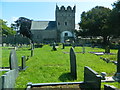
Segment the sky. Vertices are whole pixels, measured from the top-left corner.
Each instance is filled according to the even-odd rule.
[[[15,21],[20,17],[25,17],[29,19],[35,20],[36,21],[40,20],[41,21],[55,21],[55,13],[56,3],[60,8],[63,4],[65,7],[69,6],[74,7],[72,6],[76,5],[76,11],[75,22],[76,24],[80,22],[80,16],[83,11],[87,11],[86,12],[92,9],[93,7],[98,6],[102,6],[112,9],[112,4],[117,0],[1,0],[0,5],[0,18],[6,21],[7,21],[8,26]]]

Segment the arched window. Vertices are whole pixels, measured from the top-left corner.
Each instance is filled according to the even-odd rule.
[[[65,22],[66,27],[67,26],[67,22]]]
[[[60,22],[58,22],[58,25],[60,25]]]

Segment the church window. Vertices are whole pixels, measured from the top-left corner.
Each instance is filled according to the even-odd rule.
[[[67,25],[67,22],[65,22],[65,25]]]
[[[60,22],[58,22],[58,25],[60,25]]]

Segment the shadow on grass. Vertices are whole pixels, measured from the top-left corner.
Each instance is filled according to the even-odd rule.
[[[63,73],[59,78],[59,80],[63,82],[70,81],[74,81],[74,79],[72,75],[70,74],[72,73]]]

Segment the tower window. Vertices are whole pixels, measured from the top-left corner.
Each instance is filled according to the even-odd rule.
[[[67,22],[65,22],[65,25],[67,25]]]
[[[60,25],[60,22],[58,22],[58,25]]]

